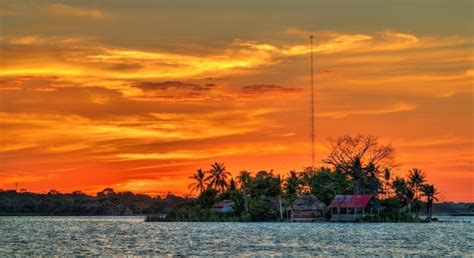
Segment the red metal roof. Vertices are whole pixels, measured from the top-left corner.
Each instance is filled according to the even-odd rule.
[[[224,208],[224,207],[232,204],[234,203],[230,200],[223,200],[221,201],[216,203],[211,207],[216,208]]]
[[[366,207],[373,196],[371,195],[337,195],[328,207],[330,208],[334,208],[338,207],[341,208],[362,208]]]

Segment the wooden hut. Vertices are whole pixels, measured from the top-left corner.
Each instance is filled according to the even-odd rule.
[[[295,221],[313,221],[322,219],[327,206],[322,202],[314,195],[302,195],[292,203],[290,210],[290,220]]]
[[[356,221],[361,220],[364,216],[372,214],[376,214],[380,213],[381,207],[380,205],[373,195],[337,195],[328,207],[330,208],[331,214],[331,221]]]

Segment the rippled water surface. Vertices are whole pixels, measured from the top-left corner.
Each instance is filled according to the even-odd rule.
[[[434,223],[428,224],[382,223],[365,224],[313,223],[144,223],[142,217],[0,217],[0,256],[11,255],[23,255],[80,254],[84,255],[105,254],[156,255],[194,255],[223,254],[246,255],[303,255],[372,254],[387,255],[413,254],[430,255],[474,255],[474,223]]]

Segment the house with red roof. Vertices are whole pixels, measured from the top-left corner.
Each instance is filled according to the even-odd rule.
[[[331,212],[331,221],[348,222],[361,220],[364,216],[368,215],[377,214],[382,210],[381,206],[373,195],[337,195],[328,207]]]

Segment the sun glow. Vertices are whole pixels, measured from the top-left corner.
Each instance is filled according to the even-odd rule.
[[[214,161],[223,161],[234,175],[241,170],[273,169],[283,175],[292,170],[300,170],[309,163],[309,54],[308,34],[316,35],[314,47],[315,56],[317,164],[328,153],[328,137],[359,133],[378,135],[395,146],[398,165],[395,173],[402,176],[413,166],[421,167],[444,194],[445,200],[472,200],[473,136],[472,113],[474,62],[472,33],[461,33],[468,23],[444,22],[434,30],[422,26],[417,17],[404,17],[404,22],[413,24],[409,29],[385,16],[378,25],[364,23],[364,19],[351,20],[328,18],[321,12],[318,17],[325,20],[316,30],[313,23],[278,12],[281,22],[250,10],[245,19],[233,13],[197,17],[196,13],[177,13],[172,24],[165,24],[162,19],[169,14],[157,7],[151,16],[146,8],[128,9],[118,2],[106,9],[84,3],[31,5],[11,2],[3,4],[0,17],[6,26],[0,38],[0,144],[0,189],[10,189],[15,182],[30,190],[46,192],[51,187],[62,191],[83,190],[91,194],[108,186],[145,193],[167,193],[188,194],[187,177],[199,168],[206,168]],[[156,24],[156,29],[149,29],[149,24]],[[214,23],[214,19],[222,20],[223,24]],[[233,18],[225,23],[223,17]]]

